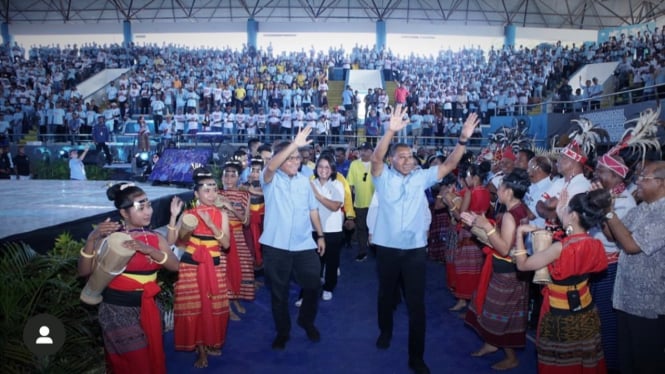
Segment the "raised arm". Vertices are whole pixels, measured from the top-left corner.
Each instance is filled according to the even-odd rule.
[[[184,204],[180,198],[176,196],[174,196],[171,201],[170,206],[170,217],[169,222],[167,225],[167,233],[166,238],[169,245],[174,245],[178,238],[178,224],[177,218],[183,208]]]
[[[270,183],[272,180],[276,172],[292,153],[296,151],[301,147],[308,145],[313,141],[307,139],[312,130],[311,126],[307,126],[304,128],[300,128],[293,141],[290,145],[278,153],[272,156],[263,173],[263,179],[265,183]]]
[[[409,119],[404,117],[407,108],[402,106],[401,104],[397,104],[393,112],[390,117],[390,122],[385,134],[380,139],[371,157],[371,174],[376,177],[380,176],[383,170],[385,157],[393,137],[398,132],[407,126],[409,122]]]
[[[89,150],[89,146],[87,144],[84,149],[84,152],[79,156],[79,160],[83,161],[87,154]]]
[[[468,139],[472,136],[475,128],[480,122],[476,113],[471,113],[467,118],[461,131],[458,142],[453,151],[446,159],[446,161],[438,166],[438,172],[437,176],[439,180],[441,179],[455,169],[465,152]]]

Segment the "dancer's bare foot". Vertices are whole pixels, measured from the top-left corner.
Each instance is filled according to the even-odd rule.
[[[221,356],[222,354],[222,353],[221,349],[208,346],[209,347],[205,347],[206,353],[209,356]]]
[[[208,367],[208,363],[206,350],[205,348],[201,346],[197,346],[198,357],[194,364],[194,367],[199,368],[204,368]]]
[[[242,319],[232,310],[234,309],[230,308],[229,309],[230,317],[229,315],[230,320],[235,321],[239,321]]]
[[[471,356],[476,357],[481,357],[495,352],[499,349],[498,348],[494,346],[487,343],[485,343],[480,349],[472,353],[471,352]]]
[[[519,360],[515,358],[506,358],[491,366],[492,369],[499,371],[509,370],[515,368],[519,366]]]
[[[243,314],[247,313],[246,312],[246,309],[242,306],[238,300],[233,300],[233,304],[238,313]]]
[[[448,309],[451,311],[460,311],[466,307],[467,305],[467,301],[463,299],[459,299],[458,302],[452,307]]]

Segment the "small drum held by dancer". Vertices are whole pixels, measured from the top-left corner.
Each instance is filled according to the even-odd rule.
[[[549,230],[542,229],[532,232],[532,237],[533,247],[534,253],[542,251],[548,248],[552,243],[552,234]],[[534,275],[533,282],[535,284],[548,284],[552,282],[547,266],[543,268],[536,270]]]
[[[471,226],[470,231],[475,237],[478,241],[485,245],[489,247],[492,247],[487,234],[484,230],[479,227],[475,226]]]
[[[97,264],[94,271],[90,276],[80,295],[80,299],[85,303],[91,305],[97,305],[103,300],[102,293],[107,286],[113,279],[124,271],[127,264],[136,251],[124,247],[122,243],[133,239],[130,235],[120,232],[110,234],[101,244],[97,256]]]
[[[185,238],[193,232],[198,225],[198,218],[194,215],[190,213],[184,213],[182,219],[182,225],[179,232],[179,236],[181,239]]]
[[[456,210],[461,208],[462,198],[453,192],[450,191],[445,194],[445,198],[444,203],[446,203],[450,209]]]

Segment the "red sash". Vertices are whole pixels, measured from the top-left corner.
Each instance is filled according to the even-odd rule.
[[[259,239],[262,232],[263,218],[264,209],[259,211],[250,210],[250,230],[253,247],[256,266],[260,267],[263,263],[261,247],[261,244],[259,243]]]
[[[204,345],[213,345],[215,341],[215,335],[207,326],[213,326],[212,305],[211,297],[220,295],[219,286],[216,275],[212,256],[210,256],[209,250],[204,247],[196,246],[191,258],[198,263],[197,272],[197,283],[199,291],[201,303],[201,321],[203,341]]]
[[[481,315],[491,278],[492,271],[493,255],[502,258],[508,258],[501,255],[491,247],[485,245],[482,249],[483,253],[486,255],[480,275],[476,296],[473,301],[478,315]],[[489,218],[489,221],[494,225],[498,235],[500,235],[500,229],[496,224],[495,220]]]
[[[159,310],[154,299],[156,295],[160,292],[160,288],[155,281],[153,281],[143,284],[134,279],[123,276],[119,276],[114,279],[114,289],[129,291],[143,290],[141,303],[140,320],[140,324],[146,336],[148,344],[148,354],[151,361],[154,373],[166,373],[165,356],[162,337],[162,323]]]
[[[476,311],[478,315],[481,315],[491,278],[492,273],[492,269],[493,259],[494,255],[500,256],[499,253],[492,248],[485,245],[482,250],[486,256],[481,271],[477,290],[476,295],[473,301],[475,305]]]

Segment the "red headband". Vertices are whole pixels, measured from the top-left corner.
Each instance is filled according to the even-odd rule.
[[[574,141],[561,150],[561,154],[565,155],[573,160],[582,164],[586,164],[587,158],[583,153],[583,152],[580,148],[579,144]]]
[[[502,153],[502,158],[511,159],[509,160],[515,161],[516,159],[516,157],[514,153],[513,152],[511,147],[506,147]]]
[[[624,164],[610,155],[606,154],[598,159],[598,165],[601,165],[611,170],[615,173],[623,178],[625,178],[629,170],[629,168]]]

